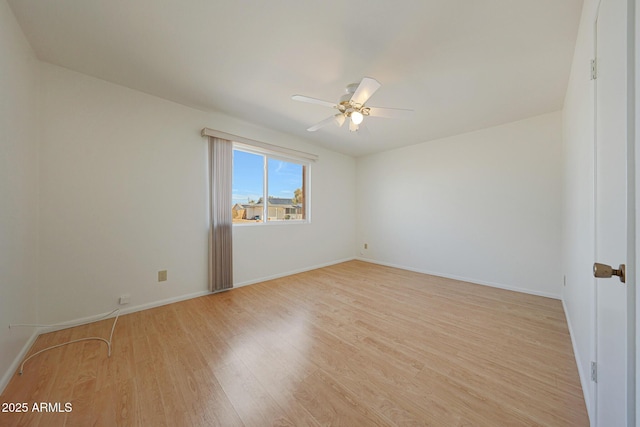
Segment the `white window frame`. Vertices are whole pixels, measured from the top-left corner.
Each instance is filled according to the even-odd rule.
[[[249,222],[245,223],[233,223],[233,226],[271,226],[284,225],[307,224],[311,224],[311,161],[303,158],[285,154],[265,148],[233,141],[233,150],[241,151],[263,156],[263,200],[262,217],[263,221],[253,223]],[[298,164],[303,166],[304,204],[305,219],[282,220],[268,221],[268,160],[273,159]]]

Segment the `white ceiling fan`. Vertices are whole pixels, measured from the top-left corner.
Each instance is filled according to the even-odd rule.
[[[407,118],[412,116],[414,110],[373,107],[368,107],[365,104],[374,93],[379,89],[381,85],[376,79],[365,77],[360,82],[351,84],[346,87],[346,93],[335,103],[301,95],[292,95],[293,100],[321,105],[337,109],[339,113],[335,114],[308,128],[307,131],[313,132],[333,122],[340,127],[349,119],[349,130],[355,132],[362,128],[363,121],[365,116],[387,118]]]

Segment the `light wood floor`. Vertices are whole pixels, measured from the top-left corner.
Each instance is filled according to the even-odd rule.
[[[480,426],[587,426],[588,420],[562,304],[554,300],[354,261],[123,316],[116,325],[112,356],[107,358],[105,344],[97,341],[78,343],[45,352],[26,363],[24,375],[14,377],[0,398],[0,402],[71,402],[72,413],[0,414],[0,425],[83,426],[99,425],[186,426],[385,426],[389,425]],[[112,321],[108,320],[40,336],[31,351],[87,335],[108,336]]]

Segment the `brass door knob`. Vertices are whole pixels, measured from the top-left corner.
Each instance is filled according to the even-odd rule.
[[[618,269],[614,269],[609,265],[598,263],[594,263],[593,268],[594,276],[598,278],[609,278],[615,275],[619,277],[621,282],[624,283],[626,282],[626,269],[625,264],[621,264]]]

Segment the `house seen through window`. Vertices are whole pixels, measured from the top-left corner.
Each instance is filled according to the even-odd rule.
[[[235,147],[233,153],[232,215],[234,224],[261,223],[280,221],[290,221],[303,222],[308,221],[308,204],[306,198],[308,194],[308,186],[306,176],[308,172],[308,166],[307,162],[280,158],[276,156]]]

